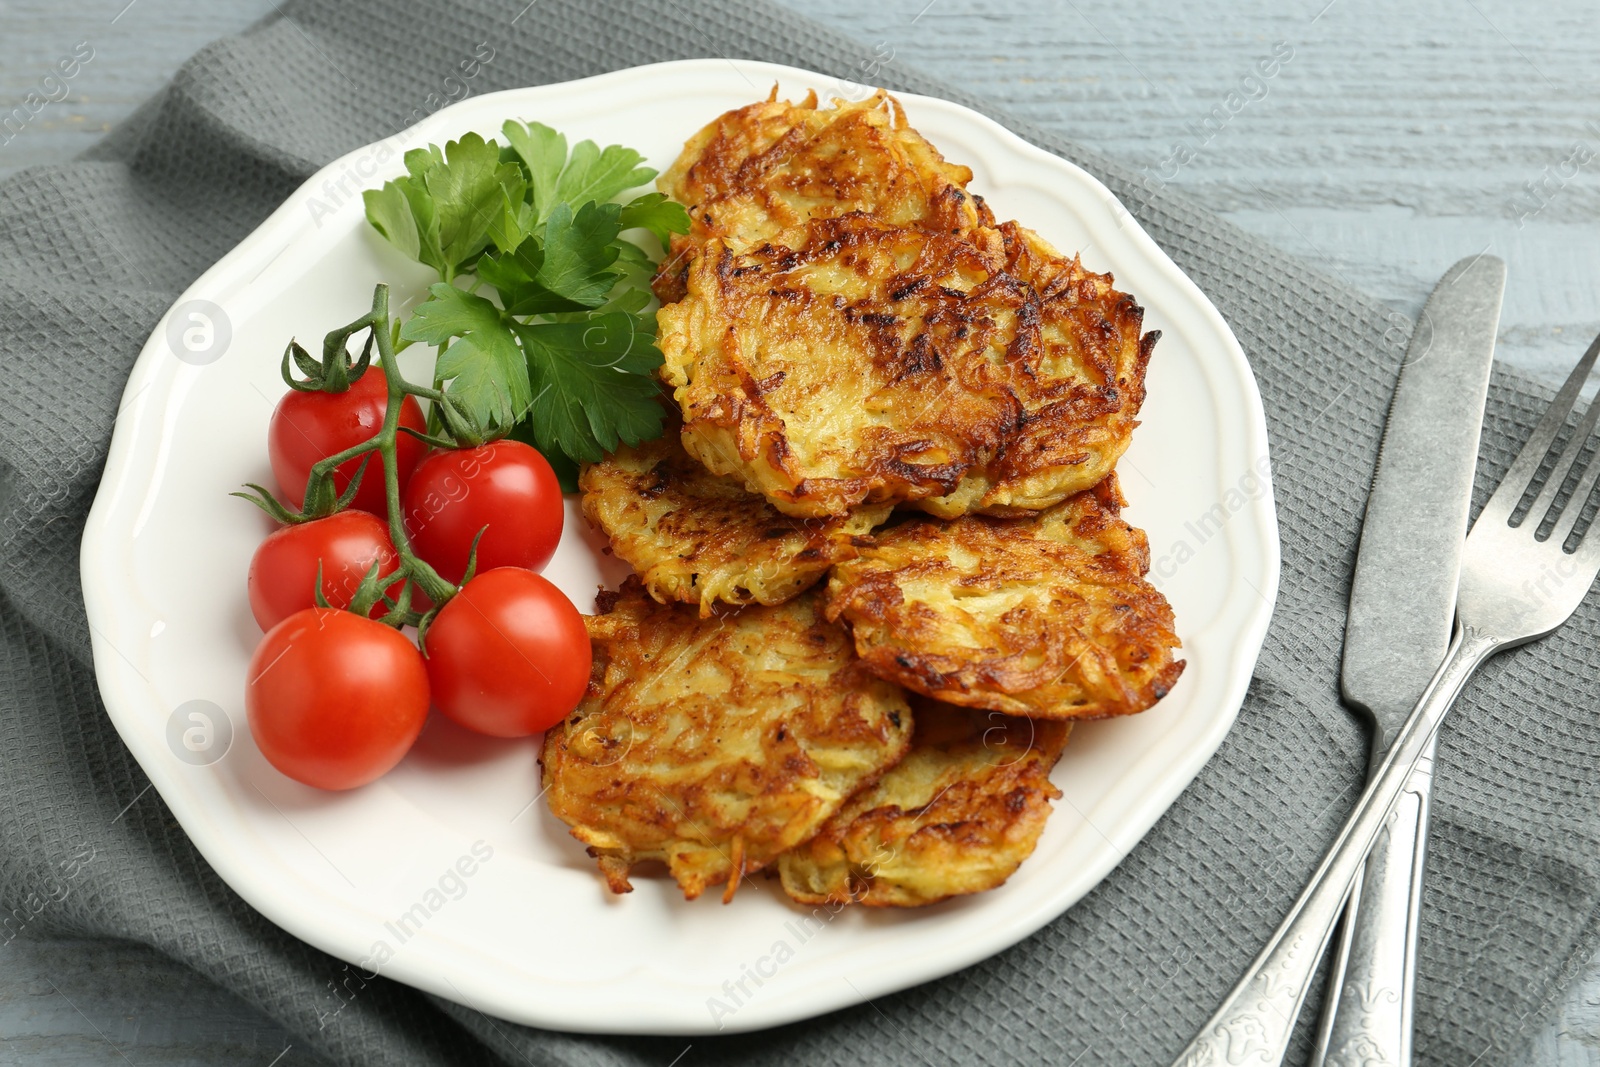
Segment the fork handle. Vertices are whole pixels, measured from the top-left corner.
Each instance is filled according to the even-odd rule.
[[[1411,1023],[1419,914],[1436,737],[1407,784],[1385,828],[1378,837],[1346,905],[1342,960],[1328,986],[1322,1028],[1310,1067],[1360,1067],[1371,1062],[1407,1067],[1411,1062]]]
[[[1502,646],[1500,641],[1458,624],[1445,659],[1341,829],[1334,844],[1271,940],[1218,1010],[1174,1062],[1174,1067],[1229,1067],[1243,1063],[1281,1065],[1293,1033],[1296,1018],[1327,941],[1343,910],[1345,897],[1379,833],[1451,706],[1477,667]]]

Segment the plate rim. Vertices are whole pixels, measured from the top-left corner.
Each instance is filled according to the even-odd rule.
[[[722,74],[729,60],[704,57],[631,67],[570,81],[514,88],[464,99],[395,134],[355,148],[317,170],[233,248],[192,282],[158,321],[129,373],[105,465],[80,543],[80,570],[98,687],[112,723],[201,856],[244,901],[288,933],[345,960],[337,923],[291,909],[259,880],[255,869],[214,837],[204,815],[182,802],[186,790],[177,761],[157,750],[128,674],[143,677],[107,634],[120,631],[137,586],[125,577],[119,589],[115,557],[125,531],[110,525],[122,493],[149,493],[153,469],[141,472],[133,461],[152,430],[146,425],[158,400],[170,400],[174,391],[153,389],[171,357],[162,341],[174,309],[206,294],[240,287],[239,276],[263,258],[269,264],[291,246],[315,191],[384,145],[443,139],[469,125],[461,114],[532,92],[579,91],[598,85]],[[861,986],[827,994],[815,988],[801,1006],[745,1004],[722,1029],[699,1020],[619,1027],[615,1004],[584,1017],[567,1010],[536,1011],[464,981],[475,997],[399,957],[384,975],[459,1003],[531,1025],[595,1033],[703,1034],[756,1030],[812,1017],[952,973],[1019,943],[1078,903],[1082,893],[1053,910],[1044,908],[976,945],[962,944],[939,963],[898,978],[861,976]],[[1251,606],[1240,589],[1231,590],[1218,615],[1247,606],[1226,666],[1227,714],[1219,715],[1170,781],[1182,783],[1166,801],[1139,805],[1128,847],[1143,839],[1214,755],[1236,719],[1274,611],[1281,572],[1281,548],[1270,472],[1261,493],[1240,510],[1258,541],[1262,607]],[[1066,169],[1097,193],[1110,212],[1121,212],[1117,225],[1167,281],[1186,292],[1193,309],[1214,332],[1241,387],[1249,419],[1239,430],[1247,455],[1270,457],[1264,405],[1249,361],[1221,313],[1097,178],[1071,161],[1047,152],[974,109],[941,98],[895,92],[912,106],[946,108],[1011,148],[1046,165]],[[814,86],[839,85],[839,78],[786,65],[740,60],[737,69],[758,71],[779,81]],[[1116,863],[1102,871],[1089,888],[1104,880]],[[168,437],[164,425],[153,427],[159,441]]]

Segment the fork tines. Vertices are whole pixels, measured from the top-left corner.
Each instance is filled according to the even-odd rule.
[[[1552,507],[1560,490],[1572,473],[1574,464],[1582,454],[1600,416],[1600,395],[1590,402],[1527,511],[1515,522],[1511,521],[1521,501],[1537,487],[1537,476],[1575,405],[1600,353],[1600,335],[1595,338],[1574,368],[1501,481],[1479,520],[1495,516],[1509,525],[1519,526],[1532,520],[1536,530],[1546,522],[1556,522],[1548,537],[1560,544],[1569,537],[1600,475],[1600,464],[1592,455],[1577,471],[1578,481],[1560,509]]]

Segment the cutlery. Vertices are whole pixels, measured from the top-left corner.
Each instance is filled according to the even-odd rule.
[[[1439,281],[1423,310],[1409,344],[1388,416],[1364,519],[1347,615],[1341,679],[1345,700],[1367,716],[1372,726],[1372,764],[1375,769],[1445,656],[1450,640],[1463,543],[1468,521],[1483,416],[1506,275],[1504,261],[1481,254],[1458,262]],[[1434,752],[1430,745],[1351,888],[1311,1067],[1360,1067],[1371,1060],[1401,1065],[1410,1063],[1410,1025],[1418,916]]]
[[[1230,1063],[1281,1064],[1303,999],[1349,889],[1381,828],[1454,702],[1478,666],[1492,655],[1549,634],[1569,619],[1600,573],[1600,532],[1575,529],[1600,475],[1600,463],[1593,454],[1578,464],[1600,415],[1600,399],[1590,404],[1544,479],[1540,469],[1574,406],[1600,351],[1597,336],[1545,413],[1468,534],[1462,554],[1454,631],[1445,659],[1407,719],[1313,877],[1267,945],[1219,1009],[1175,1061],[1175,1067],[1222,1067]],[[1532,492],[1537,494],[1529,507],[1521,503]],[[1562,492],[1569,480],[1575,482],[1571,494]]]

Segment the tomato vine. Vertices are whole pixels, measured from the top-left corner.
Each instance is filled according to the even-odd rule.
[[[389,312],[389,288],[383,283],[376,284],[370,311],[326,335],[320,361],[291,339],[281,360],[281,375],[291,390],[343,393],[373,366],[374,354],[388,386],[383,423],[372,437],[319,460],[310,469],[301,508],[290,509],[259,483],[246,483],[250,491],[231,494],[251,501],[282,524],[298,524],[323,518],[348,508],[376,455],[382,470],[389,533],[400,560],[394,571],[380,575],[381,563],[374,561],[355,592],[348,610],[365,616],[381,601],[387,609],[376,620],[392,627],[417,625],[421,645],[432,618],[460,589],[414,552],[404,521],[396,448],[402,432],[438,449],[483,445],[487,434],[445,391],[411,383],[400,373]],[[401,411],[407,396],[431,403],[448,437],[401,425]],[[338,492],[333,475],[338,467],[358,458],[360,463],[344,492]],[[461,584],[470,580],[476,568],[476,537]],[[350,341],[364,331],[368,332],[358,357],[351,358]],[[424,612],[413,608],[414,587],[432,603]],[[316,596],[319,606],[326,606],[319,569]],[[386,592],[398,583],[400,591],[393,595]],[[295,368],[305,377],[295,378]]]

